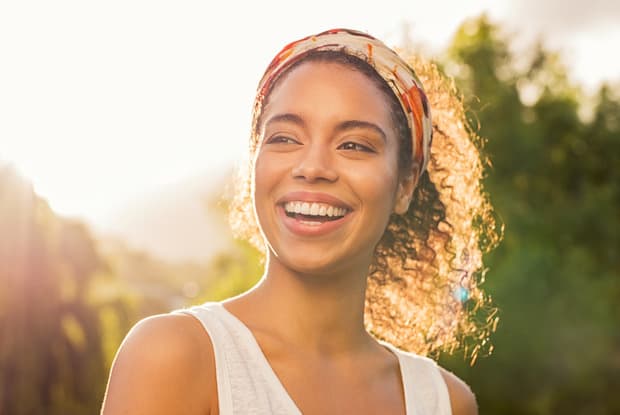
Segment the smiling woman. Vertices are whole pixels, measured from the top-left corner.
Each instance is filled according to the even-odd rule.
[[[111,374],[102,413],[337,414],[477,414],[475,399],[466,384],[423,355],[453,349],[470,336],[485,344],[493,322],[490,317],[480,326],[471,314],[488,302],[478,286],[483,242],[497,241],[491,209],[480,187],[482,162],[472,137],[464,127],[462,107],[447,83],[430,64],[418,64],[428,83],[430,103],[415,72],[393,51],[367,34],[338,28],[291,43],[272,61],[258,87],[250,142],[251,164],[241,177],[237,199],[232,212],[233,228],[264,250],[266,257],[264,277],[250,291],[220,303],[208,303],[141,321],[130,333],[119,350]],[[439,115],[431,123],[430,108]]]

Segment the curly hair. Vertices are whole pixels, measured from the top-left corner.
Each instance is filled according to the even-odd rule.
[[[375,252],[368,276],[365,307],[365,326],[372,335],[403,349],[424,355],[435,355],[442,351],[452,352],[461,345],[474,362],[481,350],[492,350],[487,338],[495,328],[498,320],[490,299],[480,288],[485,272],[481,256],[501,240],[501,231],[488,198],[481,184],[487,160],[481,151],[482,140],[468,128],[462,102],[452,81],[443,76],[435,65],[412,55],[408,61],[424,85],[433,113],[433,140],[428,168],[419,179],[408,211],[404,215],[393,214]],[[390,105],[392,120],[399,137],[399,171],[403,173],[412,169],[410,131],[402,108],[389,86],[371,65],[357,57],[334,51],[318,51],[310,54],[287,68],[273,84],[270,91],[297,66],[312,61],[331,62],[350,67],[367,76],[383,93]],[[260,139],[258,129],[263,106],[268,99],[269,92],[263,101],[258,100],[254,108],[248,162],[239,169],[234,196],[230,206],[230,224],[236,236],[247,240],[264,253],[265,245],[258,229],[252,202],[252,181],[253,161]]]

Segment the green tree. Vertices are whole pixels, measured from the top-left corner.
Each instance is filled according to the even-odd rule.
[[[89,233],[80,223],[57,218],[45,202],[34,194],[31,185],[6,166],[0,166],[0,345],[0,414],[41,414],[94,413],[99,405],[100,395],[105,382],[106,370],[102,356],[100,323],[97,312],[84,301],[91,276],[103,266]]]
[[[487,140],[486,151],[493,163],[485,183],[506,227],[504,242],[487,258],[490,270],[486,286],[500,310],[500,325],[493,338],[495,352],[471,368],[454,358],[444,357],[445,362],[468,380],[476,392],[483,413],[522,414],[582,413],[594,414],[620,411],[620,400],[612,391],[620,388],[620,351],[617,326],[620,315],[619,277],[620,185],[617,169],[620,152],[620,102],[609,86],[602,87],[595,101],[593,121],[586,121],[578,114],[587,106],[583,93],[569,82],[558,55],[544,50],[540,45],[533,46],[528,56],[512,56],[505,34],[485,16],[465,22],[456,35],[442,65],[455,76],[471,115],[472,128]]]

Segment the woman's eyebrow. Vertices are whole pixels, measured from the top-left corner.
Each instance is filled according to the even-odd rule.
[[[370,129],[374,131],[381,136],[384,142],[386,142],[386,135],[384,131],[378,125],[371,122],[359,120],[348,120],[338,124],[335,129],[338,132],[346,131],[346,130],[362,128],[363,129]]]
[[[265,123],[265,127],[272,123],[279,122],[288,122],[296,124],[300,126],[305,126],[305,123],[301,116],[293,113],[283,113],[281,114],[277,114],[269,118]]]

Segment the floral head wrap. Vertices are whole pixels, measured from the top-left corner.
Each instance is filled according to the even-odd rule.
[[[390,87],[400,103],[406,116],[412,139],[412,159],[417,162],[420,176],[424,171],[428,162],[432,137],[432,125],[429,105],[421,83],[411,67],[391,49],[379,40],[365,33],[348,29],[332,29],[315,35],[309,36],[293,42],[284,47],[276,56],[267,68],[259,84],[254,106],[254,128],[264,100],[276,79],[289,67],[294,63],[304,58],[311,51],[338,51],[361,59],[371,65]]]

